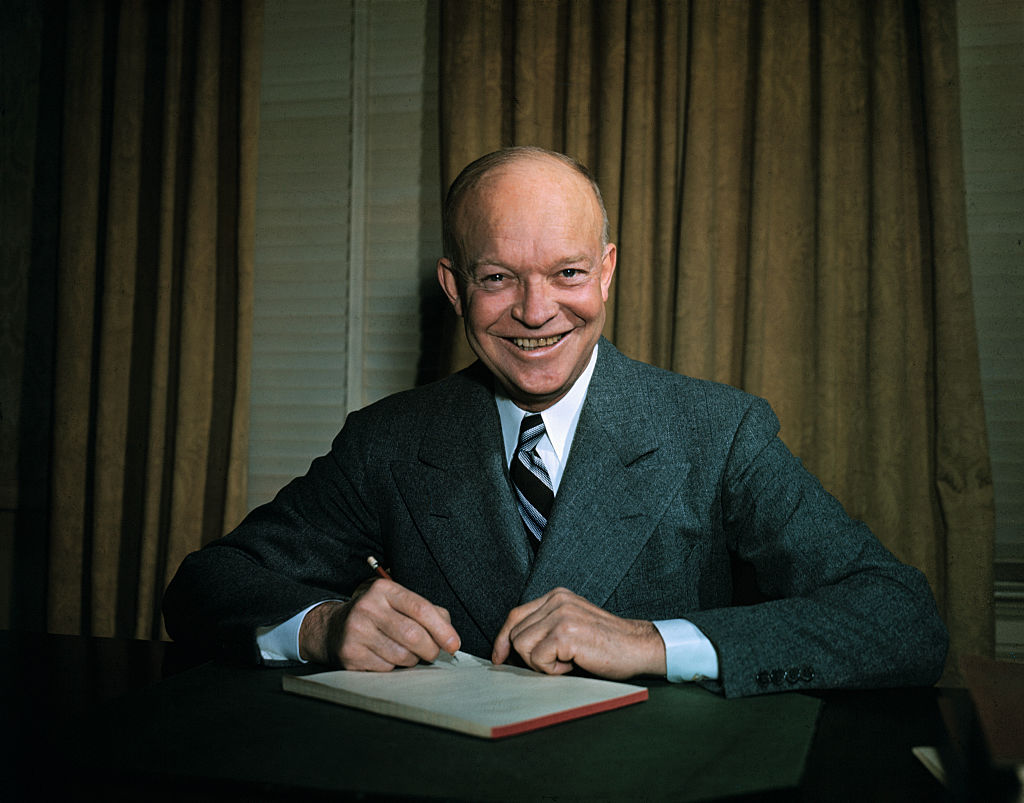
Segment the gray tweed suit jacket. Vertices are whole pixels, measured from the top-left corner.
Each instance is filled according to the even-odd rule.
[[[708,636],[719,654],[720,680],[709,685],[731,696],[797,689],[931,684],[942,672],[948,637],[923,574],[897,561],[862,524],[851,519],[778,439],[778,421],[767,403],[733,388],[674,374],[626,358],[604,339],[542,545],[533,557],[511,491],[490,375],[479,364],[431,385],[398,394],[351,415],[328,454],[314,461],[308,473],[287,485],[272,502],[254,510],[234,532],[186,558],[165,594],[164,613],[170,635],[232,657],[259,662],[254,628],[283,621],[315,601],[346,595],[370,574],[365,556],[377,555],[396,580],[447,609],[467,651],[489,657],[492,642],[510,609],[561,585],[620,616],[645,619],[688,618]],[[733,606],[733,564],[738,560],[753,566],[762,603]]]

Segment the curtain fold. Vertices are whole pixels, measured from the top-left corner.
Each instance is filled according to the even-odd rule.
[[[67,6],[60,237],[58,249],[56,379],[47,618],[50,632],[148,638],[162,635],[160,602],[165,585],[183,556],[236,523],[244,513],[251,316],[252,247],[262,8],[259,2],[172,2],[73,2]]]
[[[532,144],[567,151],[592,167],[603,189],[620,256],[605,333],[628,355],[684,373],[730,383],[769,399],[781,417],[783,438],[855,517],[865,520],[895,554],[926,572],[951,631],[954,655],[993,649],[992,578],[993,505],[967,259],[953,0],[867,4],[854,0],[767,0],[761,3],[448,0],[442,6],[441,88],[442,170],[447,183],[468,160],[503,145]],[[450,368],[466,363],[472,355],[460,334],[452,340]]]

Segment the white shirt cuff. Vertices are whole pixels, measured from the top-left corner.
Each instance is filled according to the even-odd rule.
[[[271,662],[293,662],[308,663],[300,657],[299,642],[299,635],[303,619],[309,611],[326,600],[313,604],[287,620],[277,625],[256,627],[256,642],[264,661]]]
[[[680,682],[718,679],[719,668],[717,654],[709,639],[690,621],[683,619],[653,621],[664,643],[666,651],[666,678],[672,682]]]

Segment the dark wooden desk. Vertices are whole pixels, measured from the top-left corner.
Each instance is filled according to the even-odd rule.
[[[279,694],[280,672],[207,664],[174,644],[0,632],[3,709],[17,739],[4,756],[17,794],[9,799],[145,800],[450,799],[443,788],[422,789],[422,795],[394,794],[394,786],[351,788],[330,773],[331,756],[356,753],[384,777],[399,778],[412,768],[422,745],[429,744],[438,779],[467,771],[466,762],[476,756],[503,762],[515,754],[518,766],[472,764],[488,777],[476,781],[495,799],[521,799],[531,764],[513,738],[499,747],[465,737]],[[913,746],[932,745],[955,758],[944,717],[969,711],[969,698],[960,690],[911,689],[870,692],[826,692],[803,776],[797,787],[729,799],[783,800],[920,801],[968,798],[965,776],[957,774],[952,797],[910,752]],[[657,777],[628,777],[642,744],[622,744],[620,775],[629,782],[606,793],[606,799],[664,799]],[[565,746],[567,767],[573,763],[572,750],[587,749],[586,740],[567,730],[567,746],[551,728],[542,739],[531,743],[555,751]],[[303,744],[306,724],[316,731],[315,741]],[[205,769],[217,766],[216,777]]]

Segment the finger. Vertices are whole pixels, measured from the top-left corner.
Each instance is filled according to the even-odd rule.
[[[571,618],[571,612],[563,608],[550,610],[546,606],[521,622],[509,633],[512,646],[530,668],[548,674],[563,674],[573,669],[576,650],[575,636],[578,629],[577,623]]]
[[[419,659],[407,649],[390,638],[382,630],[381,622],[384,617],[401,615],[390,610],[385,597],[382,593],[379,598],[367,595],[349,602],[347,612],[333,640],[337,662],[345,669],[368,671],[387,671],[397,666],[407,666],[415,664]]]
[[[397,667],[415,665],[419,659],[411,653],[378,633],[378,640],[368,644],[353,640],[345,643],[339,657],[342,668],[352,670],[382,672],[388,672]]]
[[[580,659],[593,646],[592,642],[600,620],[609,614],[566,588],[556,588],[537,600],[540,605],[510,629],[509,639],[514,649],[532,669],[550,674],[563,674],[580,665]]]
[[[461,640],[451,623],[448,611],[431,603],[421,596],[395,583],[382,580],[378,582],[383,586],[390,613],[380,623],[382,632],[396,642],[424,660],[433,661],[441,649],[453,654],[461,645]]]
[[[524,629],[539,623],[555,609],[566,602],[577,598],[575,594],[563,588],[555,588],[541,596],[514,609],[510,612],[496,639],[492,654],[492,663],[500,663],[507,659],[513,649],[523,657],[518,643]]]
[[[548,617],[556,614],[567,607],[575,607],[580,603],[590,606],[587,601],[565,588],[555,588],[538,598],[515,609],[509,616],[506,622],[509,628],[508,639],[512,644],[517,644],[522,634],[525,630],[541,623]]]
[[[547,594],[534,600],[512,609],[507,616],[495,639],[492,649],[492,663],[500,664],[507,660],[512,648],[512,631],[544,604]]]
[[[349,608],[338,650],[339,661],[347,668],[382,669],[397,666],[412,666],[421,659],[430,661],[435,659],[439,651],[435,638],[447,639],[447,646],[458,648],[459,639],[450,623],[450,615],[442,608],[434,606],[422,597],[390,580],[378,579],[347,604]],[[413,617],[426,619],[433,634]]]

